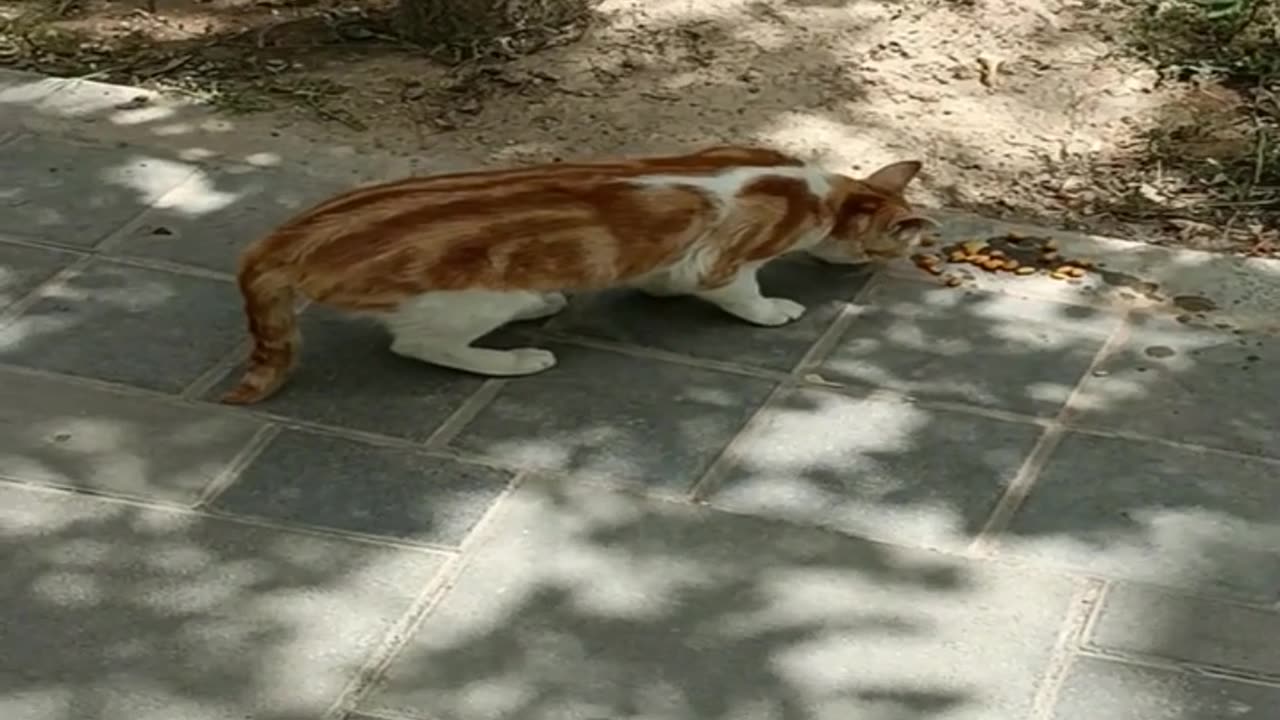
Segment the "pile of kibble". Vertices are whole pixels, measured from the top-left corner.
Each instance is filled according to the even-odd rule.
[[[1061,257],[1057,243],[1049,238],[1028,236],[1016,233],[1008,233],[986,240],[969,240],[913,255],[912,260],[916,265],[929,274],[941,277],[946,285],[956,287],[964,281],[960,276],[945,271],[946,264],[969,265],[993,273],[1003,272],[1021,276],[1028,276],[1043,273],[1054,279],[1076,282],[1095,267],[1093,261],[1078,259],[1066,259]],[[924,247],[932,247],[932,243],[925,241]]]

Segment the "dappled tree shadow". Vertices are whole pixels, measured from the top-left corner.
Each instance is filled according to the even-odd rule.
[[[753,329],[688,302],[582,296],[565,318],[511,332],[554,345],[563,362],[552,374],[495,385],[410,362],[371,360],[385,337],[308,310],[306,364],[325,366],[254,411],[216,409],[206,400],[239,360],[238,306],[228,275],[233,252],[295,202],[245,201],[245,185],[188,152],[217,145],[227,161],[271,151],[273,140],[217,141],[194,110],[186,134],[167,132],[154,152],[192,175],[178,204],[165,207],[167,192],[100,167],[96,192],[163,207],[126,225],[171,231],[144,241],[68,242],[83,216],[68,211],[63,197],[0,178],[0,196],[50,222],[33,224],[0,214],[6,247],[64,246],[63,269],[88,249],[83,270],[35,291],[27,280],[0,319],[0,353],[5,395],[0,561],[6,572],[0,633],[0,708],[23,720],[317,718],[339,701],[395,718],[659,716],[678,718],[980,718],[1029,705],[1075,584],[1065,573],[1140,580],[1253,603],[1274,602],[1277,495],[1267,441],[1280,427],[1270,388],[1278,350],[1273,337],[1140,316],[1116,337],[1119,316],[1093,308],[956,290],[879,274],[864,291],[865,276],[797,261],[766,278],[770,292],[806,299],[812,315],[794,328]],[[429,459],[485,462],[533,472],[460,546],[379,536],[376,502],[339,534],[299,527],[325,514],[282,520],[266,502],[240,516],[212,498],[264,422],[300,433],[357,430],[354,442]],[[76,398],[82,387],[59,374],[152,388],[137,403],[177,394],[190,419],[51,405],[39,426],[23,428],[42,394],[15,389],[34,376]],[[296,467],[287,507],[313,482],[331,514],[345,511],[341,492],[362,492],[358,468],[346,473]],[[1007,490],[1029,479],[1022,465],[1048,432],[1058,444],[1024,505],[991,526]],[[397,494],[427,537],[450,502],[408,473]],[[962,557],[979,541],[1043,569],[1013,572]],[[141,139],[189,120],[181,109],[103,136]],[[396,624],[439,583],[444,592],[418,633]],[[203,223],[243,231],[243,239],[216,247],[198,234]],[[379,683],[379,641],[409,640]],[[318,355],[359,341],[370,347],[334,363]],[[833,322],[842,330],[820,357],[806,355]],[[125,112],[108,103],[88,114],[107,128]],[[24,483],[86,489],[114,500],[33,489]],[[277,190],[304,195],[312,179],[300,171]],[[445,558],[461,552],[460,574],[437,575]],[[32,102],[58,117],[69,108],[43,97]],[[147,364],[179,345],[175,367]],[[1195,627],[1190,616],[1167,624],[1170,635]],[[1109,337],[1117,344],[1099,365],[1089,364]],[[761,117],[780,112],[776,101],[751,106]],[[1035,635],[1036,642],[1006,645],[1007,633]],[[461,409],[478,390],[490,401]]]

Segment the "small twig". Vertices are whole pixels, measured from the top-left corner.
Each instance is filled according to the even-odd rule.
[[[1280,197],[1267,198],[1251,200],[1223,201],[1207,203],[1206,207],[1226,208],[1231,207],[1263,207],[1271,205],[1275,205],[1280,206]]]
[[[76,76],[72,76],[70,79],[81,80],[90,80],[111,75],[117,72],[128,70],[137,64],[139,61],[135,58],[127,62]]]
[[[162,66],[137,73],[139,78],[150,78],[169,73],[190,62],[194,57],[190,54],[184,54],[170,59]]]
[[[1267,131],[1258,123],[1258,140],[1256,148],[1255,168],[1251,185],[1251,190],[1261,183],[1263,174],[1265,155],[1267,144]]]
[[[1236,210],[1232,214],[1230,218],[1221,230],[1221,239],[1230,242],[1231,232],[1240,215],[1240,211]]]

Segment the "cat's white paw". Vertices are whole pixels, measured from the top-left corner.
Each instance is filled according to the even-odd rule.
[[[777,326],[785,324],[801,317],[806,310],[805,306],[797,302],[783,298],[761,298],[745,308],[740,308],[739,315],[750,322],[765,326]]]
[[[518,348],[502,352],[507,368],[495,368],[494,375],[523,375],[534,374],[554,367],[557,362],[555,355],[550,351],[538,348]]]
[[[391,350],[398,355],[442,366],[488,376],[517,376],[534,374],[553,367],[556,363],[556,357],[552,352],[537,348],[518,348],[510,350],[501,350],[463,346],[451,346],[438,340],[434,341],[408,340],[401,338],[392,343]]]

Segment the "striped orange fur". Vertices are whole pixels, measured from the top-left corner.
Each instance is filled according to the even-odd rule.
[[[830,262],[851,263],[903,256],[930,220],[914,212],[902,194],[921,167],[918,162],[893,163],[862,180],[822,170],[766,147],[720,146],[686,154],[469,172],[412,178],[356,189],[326,200],[290,219],[243,252],[238,277],[254,347],[244,377],[222,400],[234,404],[256,403],[278,390],[295,364],[301,343],[292,306],[297,295],[346,311],[377,316],[391,328],[393,352],[430,363],[495,377],[528,374],[551,368],[556,359],[546,350],[531,347],[504,351],[473,347],[472,342],[509,321],[550,316],[566,305],[562,293],[629,285],[657,295],[692,294],[754,324],[779,325],[799,317],[804,308],[791,300],[761,297],[754,275],[761,264],[784,253],[804,251]]]

